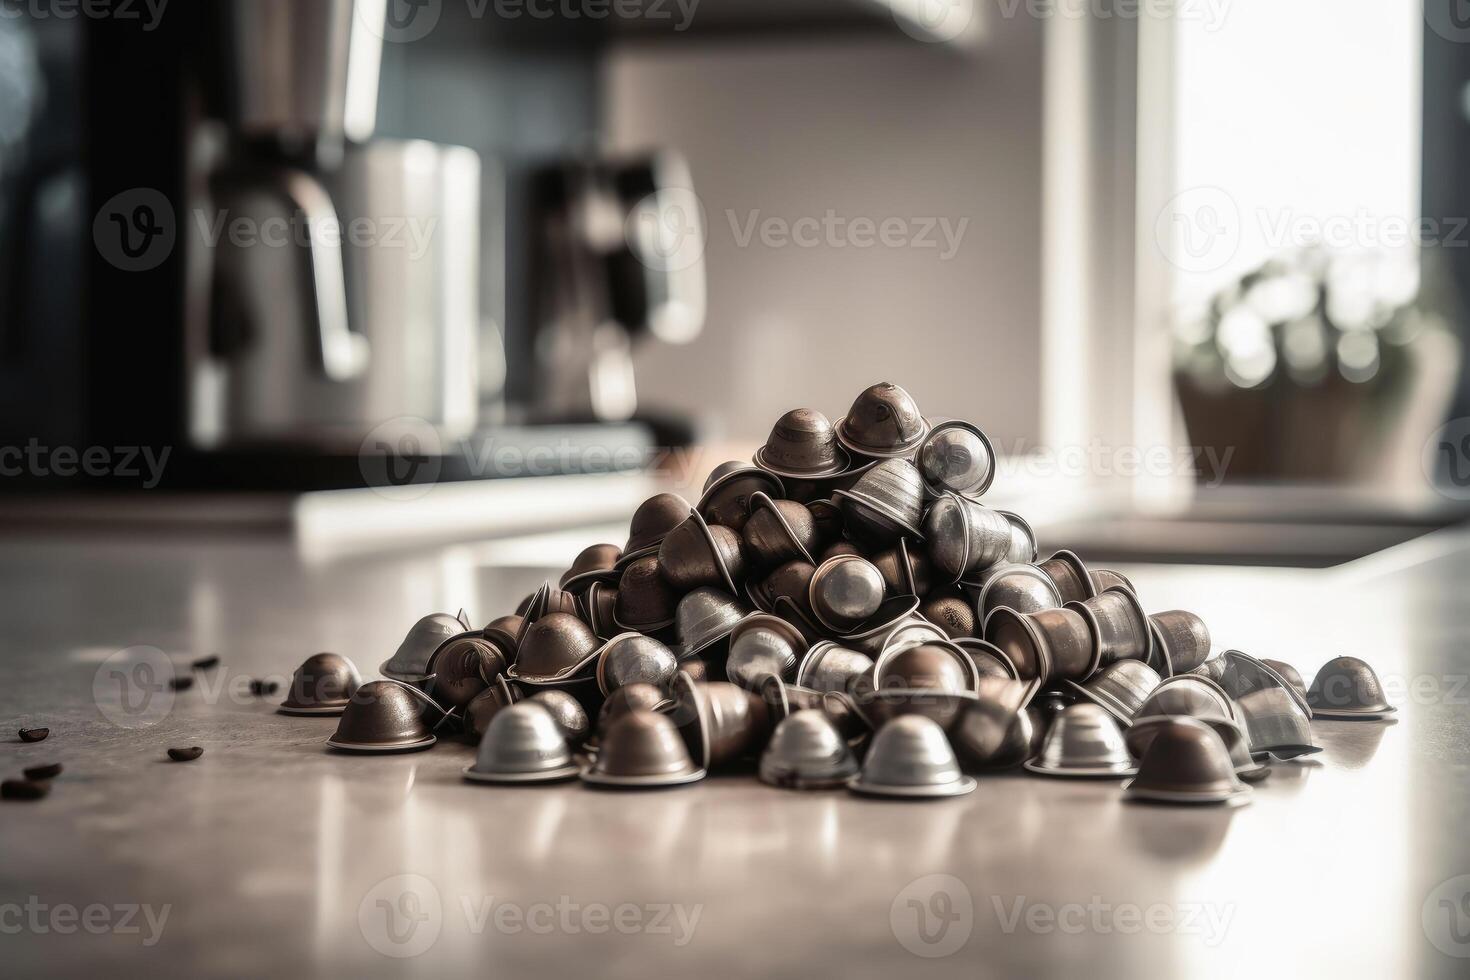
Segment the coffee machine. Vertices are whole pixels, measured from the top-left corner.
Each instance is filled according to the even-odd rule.
[[[66,175],[21,175],[70,188],[69,211],[8,217],[4,203],[35,207],[47,194],[17,192],[0,201],[0,259],[46,251],[19,275],[0,276],[0,300],[19,307],[0,331],[0,377],[7,381],[0,438],[18,439],[46,429],[71,444],[169,446],[169,485],[296,490],[372,483],[365,456],[408,444],[441,459],[426,469],[442,480],[505,475],[484,466],[483,447],[559,445],[565,469],[576,470],[579,445],[598,446],[597,460],[637,461],[690,437],[680,420],[652,419],[636,399],[629,352],[641,336],[676,343],[697,333],[703,317],[703,258],[677,269],[642,255],[634,214],[678,208],[690,177],[672,152],[607,162],[598,149],[597,67],[607,40],[601,25],[577,20],[499,20],[485,5],[435,4],[432,31],[409,30],[405,0],[209,0],[169,6],[155,23],[119,16],[10,25],[40,38],[41,76],[54,75],[43,127],[32,113],[30,142],[60,144],[50,165]],[[587,236],[579,201],[593,199],[615,233]],[[576,194],[547,193],[547,174],[578,174]]]

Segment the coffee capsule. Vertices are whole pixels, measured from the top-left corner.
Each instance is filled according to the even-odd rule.
[[[1286,690],[1306,713],[1309,719],[1313,716],[1313,711],[1303,695],[1292,687],[1288,680],[1263,661],[1237,650],[1226,650],[1220,656],[1221,670],[1217,681],[1230,697],[1238,702],[1241,697],[1252,691],[1275,687]]]
[[[1097,650],[1099,666],[1104,666],[1126,659],[1147,660],[1152,652],[1152,633],[1149,619],[1133,593],[1125,587],[1112,587],[1091,598],[1080,602],[1067,602],[1064,607],[1082,614],[1087,621]]]
[[[1202,619],[1193,613],[1185,610],[1172,610],[1153,614],[1148,618],[1155,628],[1155,639],[1163,645],[1173,674],[1187,674],[1201,666],[1209,657],[1211,646],[1210,634]]]
[[[565,739],[573,746],[582,744],[590,735],[590,719],[584,706],[575,696],[560,688],[544,688],[529,696],[525,701],[538,704],[545,708],[556,721]]]
[[[1062,600],[1053,580],[1035,565],[1014,563],[997,566],[987,578],[980,592],[977,604],[982,623],[996,608],[1009,608],[1019,613],[1033,613],[1062,606]]]
[[[1138,711],[1161,682],[1159,676],[1144,662],[1130,659],[1117,661],[1101,669],[1083,684],[1068,680],[1062,682],[1064,686],[1080,696],[1104,708],[1125,727],[1131,724]]]
[[[1247,693],[1239,703],[1240,714],[1253,754],[1269,753],[1273,758],[1289,760],[1321,751],[1321,747],[1314,743],[1310,721],[1304,711],[1287,692],[1279,688],[1268,688]]]
[[[1387,702],[1381,682],[1372,667],[1361,659],[1344,655],[1330,661],[1318,670],[1307,693],[1307,701],[1315,717],[1334,720],[1379,720],[1387,718],[1397,710]]]
[[[612,722],[600,739],[600,748],[592,765],[583,769],[580,775],[583,781],[594,786],[614,788],[655,788],[687,784],[703,779],[707,771],[694,762],[673,721],[664,714],[634,710]]]
[[[1158,626],[1150,617],[1149,626],[1152,640],[1150,656],[1146,662],[1164,679],[1175,675],[1168,649],[1163,639]]]
[[[1275,671],[1299,697],[1301,703],[1306,704],[1307,688],[1300,674],[1294,666],[1282,661],[1271,659],[1262,658],[1260,662]]]
[[[993,566],[1007,560],[1012,546],[1012,525],[1002,513],[951,493],[935,501],[925,515],[923,527],[929,558],[937,576],[943,581],[954,582],[971,579]]]
[[[1089,573],[1094,589],[1098,593],[1113,587],[1123,587],[1136,594],[1137,592],[1130,580],[1120,572],[1110,569],[1091,569]]]
[[[779,476],[752,464],[736,460],[720,464],[708,477],[696,509],[708,524],[726,527],[739,534],[750,514],[750,499],[757,491],[779,500],[786,497],[785,487]]]
[[[1186,804],[1241,804],[1249,800],[1251,791],[1237,776],[1226,745],[1212,727],[1199,719],[1180,716],[1159,722],[1140,761],[1137,776],[1125,785],[1125,798],[1133,801]]]
[[[839,692],[822,692],[788,683],[773,675],[768,675],[762,682],[759,695],[766,707],[771,723],[778,723],[794,713],[806,711],[817,711],[824,714],[851,748],[860,749],[871,734],[871,728],[848,696]]]
[[[653,633],[673,624],[678,597],[663,577],[656,554],[650,554],[629,563],[624,569],[614,604],[613,621],[620,629]]]
[[[935,798],[965,795],[975,790],[975,780],[961,772],[954,752],[942,728],[931,719],[918,714],[907,714],[890,720],[875,735],[859,774],[847,783],[850,789],[860,794],[900,798]]]
[[[580,616],[589,626],[597,637],[605,641],[623,630],[615,622],[615,613],[617,604],[618,590],[614,584],[594,581],[579,597]]]
[[[835,545],[853,546],[843,538],[845,531],[841,509],[829,499],[817,499],[803,502],[811,516],[815,534],[814,553],[823,552]]]
[[[821,412],[810,409],[796,409],[785,414],[775,424],[766,442],[755,454],[754,461],[757,466],[776,475],[794,480],[817,480],[842,473],[849,465],[848,455],[837,443],[832,424]]]
[[[433,614],[422,618],[412,627],[393,655],[379,666],[379,670],[385,677],[407,683],[422,683],[428,679],[428,660],[445,639],[469,629],[468,625],[456,617],[445,614]]]
[[[518,611],[523,620],[522,636],[526,628],[550,613],[578,614],[578,607],[575,595],[552,585],[549,581],[544,583],[526,601]]]
[[[1017,669],[1003,650],[988,641],[973,637],[964,637],[953,640],[955,645],[965,651],[974,664],[977,677],[983,679],[988,677],[1013,680],[1018,678]]]
[[[984,625],[984,638],[1002,650],[1016,668],[1020,679],[1040,678],[1044,684],[1067,679],[1082,682],[1096,670],[1099,662],[1098,651],[1090,623],[1082,614],[1071,608],[1048,609],[1025,615],[1002,606],[989,615]]]
[[[477,738],[483,736],[495,714],[504,708],[521,700],[522,696],[519,686],[511,685],[503,675],[496,678],[490,686],[471,701],[465,710],[467,726],[470,732]]]
[[[862,648],[863,652],[871,651],[876,657],[893,650],[895,652],[929,642],[950,642],[942,629],[919,616],[915,613],[904,617],[897,621],[880,637],[876,647],[867,644]],[[907,598],[915,603],[914,608],[917,609],[917,600],[911,596]]]
[[[689,503],[681,496],[671,493],[659,493],[645,500],[635,511],[630,523],[630,534],[618,563],[619,567],[625,566],[634,560],[656,552],[665,535],[685,520],[691,511]]]
[[[1068,550],[1060,550],[1047,559],[1037,563],[1037,567],[1052,580],[1063,602],[1082,601],[1092,597],[1096,592],[1088,569],[1079,556]]]
[[[1236,723],[1222,717],[1217,716],[1198,719],[1211,727],[1225,744],[1237,776],[1243,780],[1256,781],[1266,778],[1270,773],[1269,765],[1258,761],[1252,756],[1246,735]],[[1138,718],[1125,734],[1125,741],[1134,759],[1142,759],[1156,734],[1176,716],[1155,716],[1151,718]]]
[[[424,718],[425,707],[437,707],[429,696],[410,684],[389,680],[369,682],[360,686],[344,707],[335,734],[325,743],[330,747],[344,751],[370,753],[409,751],[427,748],[437,741]]]
[[[885,595],[885,587],[880,571],[863,557],[839,556],[825,562],[815,570],[809,584],[808,607],[820,625],[838,635],[853,631],[864,624],[878,612]]]
[[[858,763],[851,749],[828,717],[822,711],[799,711],[780,721],[761,757],[759,765],[759,777],[763,782],[782,788],[802,790],[817,790],[841,787],[859,771]]]
[[[529,626],[522,639],[516,664],[507,673],[508,678],[529,685],[551,685],[588,679],[587,674],[594,664],[600,644],[590,628],[577,617],[560,612],[549,614]]]
[[[922,602],[919,608],[919,614],[942,629],[951,640],[975,637],[977,632],[976,618],[970,603],[958,594],[932,594]]]
[[[794,683],[798,686],[822,692],[846,692],[855,679],[871,671],[874,665],[873,659],[863,652],[846,648],[832,641],[824,641],[813,645],[802,660],[797,670]]]
[[[561,577],[558,584],[562,590],[575,594],[581,592],[594,581],[616,581],[618,573],[614,570],[623,553],[617,545],[603,543],[589,546],[578,554],[570,567]]]
[[[845,417],[836,424],[837,440],[851,452],[867,457],[888,458],[912,456],[921,447],[928,435],[930,427],[911,396],[903,388],[884,382],[869,387],[857,396]]]
[[[794,559],[813,564],[812,550],[817,544],[816,526],[810,510],[803,504],[790,500],[778,500],[758,492],[751,496],[751,511],[741,533],[745,551],[752,563],[759,568],[771,568]]]
[[[966,708],[956,724],[947,730],[963,766],[973,770],[992,770],[1009,768],[1021,764],[1031,757],[1034,742],[1033,719],[1026,709],[1039,687],[1038,681],[1024,682],[1002,678],[981,678],[975,699]]]
[[[1074,777],[1119,777],[1132,775],[1136,771],[1128,754],[1121,729],[1113,716],[1094,703],[1081,702],[1068,707],[1055,719],[1045,737],[1038,756],[1025,762],[1025,769],[1043,775]]]
[[[860,545],[866,544],[876,548],[895,544],[904,537],[923,539],[924,495],[922,479],[916,467],[905,459],[885,459],[863,474],[850,489],[834,490],[834,499],[841,506],[847,531]]]
[[[872,729],[879,730],[891,719],[916,713],[932,720],[948,733],[957,723],[975,699],[974,693],[927,689],[889,688],[865,691],[851,698],[852,704]]]
[[[977,679],[975,663],[964,649],[947,640],[937,640],[903,648],[885,650],[874,664],[874,686],[879,690],[891,688],[904,689],[923,689],[973,694]]]
[[[520,637],[525,627],[524,616],[512,614],[498,617],[486,625],[481,632],[482,637],[498,649],[508,664],[514,661]]]
[[[694,510],[687,520],[667,534],[659,547],[658,563],[666,580],[680,595],[704,586],[720,588],[733,593],[737,582],[745,579],[744,560],[739,536],[727,527],[707,525],[698,512]]]
[[[545,782],[573,778],[579,773],[559,723],[543,705],[528,700],[511,706],[495,715],[480,742],[475,762],[463,770],[464,778],[471,781],[495,783],[524,783]]]
[[[337,715],[341,713],[362,682],[357,669],[351,661],[338,654],[325,652],[312,655],[296,670],[286,697],[277,709],[279,713],[291,715]]]
[[[747,611],[731,594],[712,588],[699,588],[687,595],[678,603],[676,619],[680,645],[676,652],[680,660],[695,656],[726,640]]]
[[[775,602],[782,598],[790,599],[810,620],[809,598],[811,581],[817,568],[809,562],[798,559],[783,564],[771,572],[761,584],[760,588],[767,611],[773,610]]]
[[[890,597],[884,600],[875,614],[860,627],[837,638],[844,646],[876,656],[884,650],[890,637],[902,627],[912,627],[912,632],[942,640],[948,639],[942,630],[915,614],[920,601],[916,595]]]
[[[1038,547],[1036,535],[1030,524],[1016,513],[1003,510],[995,511],[1003,516],[1011,526],[1011,544],[1005,558],[1006,564],[1034,564],[1038,557]]]
[[[431,657],[428,666],[430,691],[436,700],[450,710],[463,709],[497,677],[507,671],[507,661],[500,649],[484,639],[481,630],[463,633],[445,640]]]
[[[927,489],[936,498],[950,492],[972,499],[982,496],[990,486],[995,474],[995,456],[990,441],[979,428],[968,422],[953,420],[935,425],[921,446],[918,456],[918,464]]]
[[[1198,717],[1222,716],[1238,721],[1237,707],[1225,691],[1215,682],[1196,674],[1174,676],[1160,681],[1138,709],[1135,716],[1178,715]]]
[[[634,711],[666,711],[672,707],[672,702],[667,696],[662,688],[646,683],[633,683],[618,688],[610,693],[600,709],[598,721],[598,732],[605,732],[613,722]]]
[[[758,691],[765,677],[772,674],[783,678],[790,676],[801,656],[807,652],[808,644],[800,630],[779,616],[757,612],[744,617],[730,633],[729,653],[724,667],[729,681],[749,690]]]
[[[896,545],[873,554],[870,560],[879,571],[884,581],[886,595],[890,597],[902,595],[926,596],[931,591],[933,579],[927,556],[922,548],[917,545],[911,547],[907,539],[900,539]],[[851,553],[861,553],[855,547]]]
[[[753,751],[763,744],[771,729],[772,721],[767,703],[757,694],[727,682],[695,682],[685,673],[677,674],[672,686],[673,706],[671,714],[688,744],[693,758],[704,770],[721,767]]]
[[[668,646],[656,638],[635,632],[626,632],[616,636],[603,645],[597,653],[595,676],[601,693],[606,695],[623,686],[634,683],[647,683],[663,687],[669,682],[678,668],[675,654]]]

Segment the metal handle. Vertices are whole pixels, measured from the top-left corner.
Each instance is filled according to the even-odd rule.
[[[364,372],[370,359],[370,345],[366,337],[351,331],[338,215],[329,194],[315,178],[301,171],[287,171],[284,178],[286,193],[292,204],[305,215],[322,371],[329,380],[343,382],[357,378]],[[324,235],[327,226],[339,229],[335,236]]]

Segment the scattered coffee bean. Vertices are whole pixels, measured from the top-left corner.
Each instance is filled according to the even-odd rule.
[[[177,762],[186,762],[195,760],[202,756],[204,750],[200,747],[194,746],[185,748],[172,748],[168,749],[168,754],[171,759]]]
[[[277,692],[279,688],[278,682],[266,680],[255,679],[250,682],[250,694],[258,697],[271,695]]]
[[[195,660],[191,665],[191,669],[198,671],[205,671],[210,670],[218,666],[221,663],[219,655],[211,655]]]
[[[18,732],[21,741],[29,743],[35,743],[45,740],[49,735],[49,728],[38,728],[36,729],[23,729]]]
[[[0,785],[0,798],[11,800],[36,800],[48,795],[50,788],[50,783],[25,780],[5,780]]]
[[[170,688],[175,691],[183,691],[188,690],[194,686],[194,678],[189,675],[179,675],[171,678],[169,682]]]
[[[63,766],[59,763],[30,767],[23,770],[23,774],[26,780],[35,781],[43,781],[52,779],[62,774]]]

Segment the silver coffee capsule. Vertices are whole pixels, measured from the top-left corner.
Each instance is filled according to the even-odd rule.
[[[762,781],[777,787],[801,790],[815,790],[841,787],[858,772],[858,763],[850,748],[833,724],[822,711],[797,711],[778,723],[760,760],[759,776]]]
[[[785,486],[779,476],[752,464],[736,460],[721,464],[707,478],[697,509],[708,524],[727,527],[738,534],[749,516],[751,495],[760,492],[780,500],[786,496]]]
[[[1014,512],[1000,510],[996,512],[1006,518],[1012,529],[1012,542],[1005,559],[1006,564],[1034,564],[1039,557],[1037,537],[1029,522]]]
[[[597,664],[595,674],[600,691],[605,695],[625,685],[633,683],[649,683],[661,687],[669,682],[678,668],[674,652],[656,638],[633,632],[627,632],[618,635],[604,644],[597,654]]]
[[[845,417],[836,424],[837,439],[849,450],[861,456],[881,458],[906,457],[915,453],[927,437],[930,425],[922,416],[913,398],[901,387],[885,382],[870,386],[857,396]]]
[[[688,784],[704,778],[706,771],[695,764],[673,721],[664,714],[635,710],[614,721],[602,735],[594,763],[581,771],[581,780],[594,786],[614,788],[656,788]]]
[[[556,721],[565,739],[573,746],[581,745],[589,736],[591,727],[589,716],[584,706],[575,696],[560,688],[542,688],[524,700],[528,702],[539,704],[547,710]]]
[[[495,783],[534,783],[573,778],[579,773],[561,728],[545,706],[529,700],[511,706],[496,714],[480,742],[475,763],[463,770],[464,778],[471,781]]]
[[[979,596],[977,605],[982,623],[996,608],[1009,608],[1019,613],[1031,613],[1062,606],[1062,600],[1052,579],[1033,564],[1005,564],[996,568],[987,578]]]
[[[1160,681],[1139,708],[1135,716],[1178,715],[1198,717],[1220,716],[1239,721],[1238,710],[1233,700],[1217,683],[1197,674],[1171,676]]]
[[[1137,660],[1119,660],[1103,668],[1082,684],[1071,681],[1063,681],[1064,687],[1104,708],[1123,726],[1129,726],[1139,710],[1162,680],[1145,662]]]
[[[411,684],[418,684],[427,680],[429,659],[445,639],[470,629],[468,623],[447,614],[433,614],[422,618],[410,628],[405,638],[391,657],[380,665],[379,670],[385,677]]]
[[[917,596],[908,595],[885,599],[874,616],[855,631],[837,638],[844,646],[874,655],[880,653],[895,634],[906,635],[911,632],[922,632],[940,639],[947,639],[943,631],[915,614],[920,601]]]
[[[410,751],[427,748],[435,743],[436,739],[423,718],[426,708],[435,706],[431,698],[412,685],[390,680],[368,682],[359,688],[344,708],[335,733],[326,743],[330,747],[344,751],[367,753]]]
[[[1314,743],[1310,721],[1303,710],[1287,692],[1278,688],[1268,688],[1247,693],[1239,703],[1239,708],[1252,753],[1268,753],[1276,759],[1289,760],[1321,751],[1321,747]]]
[[[1074,777],[1118,777],[1132,775],[1136,771],[1128,754],[1121,730],[1114,717],[1096,704],[1082,702],[1066,708],[1054,721],[1044,740],[1039,756],[1026,762],[1025,769],[1043,775]]]
[[[1258,761],[1252,756],[1246,735],[1236,723],[1222,717],[1217,716],[1198,719],[1211,727],[1225,744],[1237,776],[1243,780],[1256,781],[1266,778],[1270,773],[1269,765]],[[1149,718],[1138,718],[1125,734],[1125,741],[1130,752],[1135,759],[1142,759],[1156,734],[1174,718],[1183,716],[1156,716]]]
[[[798,629],[780,617],[763,613],[751,613],[736,624],[730,635],[730,650],[724,667],[729,680],[748,690],[758,690],[765,677],[773,674],[779,677],[789,677],[795,668],[799,657],[807,651],[807,641]]]
[[[1012,547],[1012,524],[1003,514],[970,500],[951,494],[936,500],[925,515],[923,526],[930,564],[941,581],[956,582],[969,579],[1008,558]]]
[[[1226,650],[1220,656],[1222,670],[1217,683],[1236,701],[1252,691],[1275,687],[1286,690],[1307,714],[1309,719],[1314,715],[1304,695],[1297,691],[1288,680],[1263,661],[1237,650]]]
[[[1180,804],[1240,804],[1249,800],[1251,792],[1238,778],[1227,747],[1212,727],[1196,718],[1180,716],[1160,722],[1139,765],[1137,777],[1125,784],[1125,798],[1134,801]]]
[[[296,670],[286,697],[277,709],[279,713],[291,715],[340,715],[362,682],[355,664],[339,654],[323,652],[311,656]]]
[[[1331,660],[1318,670],[1308,691],[1307,700],[1315,717],[1334,720],[1380,720],[1391,716],[1397,709],[1387,702],[1381,682],[1372,667],[1363,660],[1348,655]]]
[[[746,610],[732,595],[713,588],[699,588],[680,599],[676,613],[676,621],[680,645],[676,652],[679,660],[693,657],[727,639],[735,627],[746,614]]]
[[[977,695],[948,733],[963,765],[972,770],[989,770],[1009,768],[1025,762],[1030,756],[1035,737],[1033,731],[1033,719],[1026,709],[1039,687],[1038,681],[1025,682],[994,677],[981,679]]]
[[[855,679],[870,671],[874,665],[874,660],[865,653],[843,647],[832,641],[824,641],[813,645],[799,665],[794,682],[797,686],[824,692],[847,692]]]
[[[1075,609],[1087,618],[1097,648],[1099,664],[1103,666],[1125,659],[1148,660],[1152,652],[1153,635],[1148,618],[1134,594],[1125,587],[1113,586],[1086,601],[1065,603],[1064,608]]]
[[[994,452],[989,440],[979,428],[968,422],[953,419],[934,426],[920,448],[918,462],[927,490],[936,497],[951,492],[972,499],[980,497],[988,490],[995,475]]]
[[[1164,645],[1173,674],[1184,674],[1195,670],[1208,659],[1211,648],[1211,639],[1208,629],[1200,617],[1186,610],[1171,610],[1150,615],[1149,620],[1156,627],[1155,638]]]
[[[885,597],[885,585],[879,569],[862,557],[841,555],[826,561],[815,570],[809,585],[808,604],[819,624],[838,635],[853,631],[864,624],[877,613]]]
[[[1046,560],[1037,563],[1037,567],[1051,578],[1064,602],[1081,601],[1091,598],[1096,592],[1089,570],[1080,557],[1074,552],[1067,550],[1059,550]]]
[[[860,794],[901,798],[927,798],[960,796],[973,792],[976,781],[961,772],[954,751],[940,726],[931,719],[918,714],[908,714],[890,720],[875,735],[859,774],[847,783],[850,789]]]
[[[923,539],[924,495],[922,479],[917,469],[905,459],[885,459],[870,469],[849,489],[838,489],[833,494],[840,504],[848,532],[858,543],[880,547],[896,543],[903,538]]]

